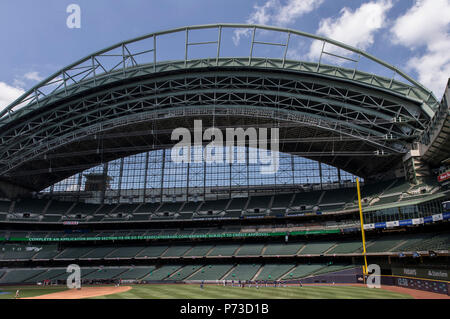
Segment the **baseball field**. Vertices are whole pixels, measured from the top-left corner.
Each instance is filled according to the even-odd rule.
[[[64,287],[0,287],[0,299],[14,299],[17,289],[19,289],[20,299],[28,298],[39,299],[77,299],[84,298],[107,299],[409,299],[414,298],[419,299],[450,298],[444,295],[397,287],[384,287],[380,289],[370,289],[362,285],[357,286],[351,285],[312,285],[280,287],[247,287],[243,288],[217,285],[206,285],[202,288],[198,285],[153,284],[155,285],[136,285],[115,287],[111,286],[99,286],[84,287],[79,290],[69,290]]]

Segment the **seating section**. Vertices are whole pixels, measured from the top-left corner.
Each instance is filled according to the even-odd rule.
[[[70,214],[76,214],[74,215],[80,214],[93,215],[99,207],[100,206],[96,204],[78,203],[71,209]]]
[[[320,275],[322,274],[334,272],[344,270],[355,266],[353,265],[346,265],[338,264],[334,264],[332,265],[328,265],[321,268],[313,273],[313,275]]]
[[[67,273],[65,268],[57,268],[53,269],[49,269],[41,273],[35,277],[33,277],[33,281],[37,283],[37,282],[41,282],[45,280],[51,280],[57,277],[69,276],[69,273]]]
[[[262,214],[268,208],[270,203],[272,199],[272,196],[252,196],[250,199],[246,210],[250,213],[257,213],[261,212]]]
[[[4,200],[0,200],[0,220],[7,220],[7,213],[24,213],[45,214],[41,220],[35,215],[25,218],[19,216],[9,217],[19,221],[27,221],[53,223],[60,223],[64,221],[81,220],[89,222],[114,221],[155,221],[212,218],[216,217],[235,218],[269,214],[269,216],[278,217],[295,214],[304,210],[309,210],[318,205],[321,212],[334,212],[350,208],[355,209],[357,205],[355,189],[351,187],[319,190],[273,195],[260,195],[228,199],[210,200],[194,202],[175,202],[131,204],[94,204],[79,202],[62,201],[57,199],[42,199],[24,198],[11,202]],[[369,205],[372,199],[379,199],[373,205],[393,204],[405,200],[427,196],[424,194],[412,194],[418,192],[420,187],[424,187],[429,190],[437,185],[435,179],[430,179],[419,185],[412,186],[403,178],[381,181],[362,186],[363,206]],[[402,194],[407,195],[401,198]]]
[[[39,251],[34,255],[32,259],[37,260],[43,260],[52,259],[60,253],[57,246],[55,245],[43,245]]]
[[[341,242],[326,253],[327,255],[336,254],[358,253],[362,253],[362,243],[358,241],[349,241],[345,242]]]
[[[215,212],[219,212],[223,211],[226,207],[229,201],[228,199],[224,199],[226,200],[208,201],[204,202],[201,207],[200,206],[199,212],[204,213],[206,213],[210,211]],[[183,208],[183,212],[186,208],[186,204],[185,207]]]
[[[298,279],[306,277],[312,274],[325,266],[325,264],[313,264],[309,265],[307,264],[303,264],[301,265],[297,265],[297,267],[285,275],[282,279],[285,280],[294,279]]]
[[[312,242],[314,243],[309,243],[305,245],[305,246],[299,253],[299,255],[305,255],[322,254],[329,249],[336,243],[334,242]]]
[[[253,264],[239,264],[226,276],[225,280],[250,280],[255,276],[259,269],[260,269],[261,265]]]
[[[156,211],[160,205],[159,203],[146,203],[144,204],[143,204],[135,210],[134,214],[135,213],[145,213],[149,214],[152,213]]]
[[[163,280],[169,277],[175,272],[182,267],[178,265],[165,265],[153,270],[148,274],[141,280],[153,281],[151,280]]]
[[[112,252],[106,257],[108,258],[133,258],[145,247],[140,246],[134,247],[130,246],[132,247],[122,247],[118,248]]]
[[[303,206],[313,206],[317,204],[322,194],[322,191],[315,191],[311,192],[295,193],[295,197],[291,205],[292,208],[300,209]]]
[[[195,273],[191,276],[186,279],[190,280],[218,280],[222,278],[232,267],[232,265],[228,264],[224,264],[222,265],[208,265],[203,267],[202,269]]]
[[[67,248],[54,258],[57,260],[60,259],[77,259],[85,255],[89,252],[93,250],[93,247],[70,247],[68,248]]]
[[[212,251],[207,255],[210,256],[230,256],[234,255],[235,252],[239,247],[241,245],[237,244],[224,244],[222,245],[216,245]]]
[[[202,265],[187,265],[185,266],[175,273],[170,277],[166,278],[166,280],[183,280],[185,279],[197,271],[201,268],[202,268]]]
[[[393,182],[393,180],[387,180],[389,181],[385,181],[377,182],[365,185],[361,188],[361,194],[362,198],[371,197],[373,197],[383,193],[383,191],[387,189]]]
[[[248,200],[248,198],[233,198],[227,209],[227,212],[231,210],[236,210],[240,211],[244,210]]]
[[[127,280],[139,280],[148,275],[151,271],[155,269],[155,267],[153,266],[150,266],[146,267],[139,267],[131,268],[120,274],[120,279]]]
[[[416,251],[439,250],[450,250],[450,233],[443,233],[445,234],[423,236],[419,236],[412,240],[408,240],[406,244],[394,250],[401,251]]]
[[[422,241],[426,241],[430,239],[432,235],[428,234],[419,234],[417,235],[409,236],[406,238],[404,238],[405,241],[394,249],[393,251],[402,252],[412,251],[416,250],[417,247],[419,247]]]
[[[0,284],[5,284],[26,283],[33,283],[35,282],[33,278],[42,273],[46,270],[44,269],[14,269],[12,270],[7,270],[4,275],[0,277]]]
[[[392,186],[390,186],[386,192],[387,193],[393,194],[402,193],[408,191],[411,186],[408,182],[403,179],[399,178],[401,179],[397,179]]]
[[[0,212],[5,213],[9,213],[9,210],[11,206],[11,202],[10,201],[6,201],[0,200]]]
[[[372,244],[366,246],[366,251],[369,253],[383,252],[387,252],[391,251],[394,247],[398,245],[403,241],[401,237],[396,236],[392,236],[394,237],[381,238],[374,240],[372,240]]]
[[[28,247],[24,245],[12,244],[6,244],[4,245],[0,245],[0,260],[26,260],[30,259],[38,252],[39,248],[37,247]]]
[[[169,247],[165,253],[164,253],[163,257],[179,257],[184,255],[191,247],[190,245],[181,245],[177,246],[173,246]]]
[[[167,246],[147,246],[135,257],[140,258],[147,258],[158,257],[162,255],[164,251],[169,247]]]
[[[199,202],[186,202],[180,210],[181,215],[182,214],[191,213],[191,217],[193,213],[197,212],[198,209],[201,203]],[[213,206],[215,202],[217,202],[218,201],[213,201]],[[217,204],[219,204],[218,202]]]
[[[278,195],[275,195],[272,204],[272,209],[275,208],[284,208],[289,207],[291,201],[293,196],[293,194],[282,194]]]
[[[47,209],[46,214],[54,214],[65,215],[73,205],[75,203],[71,202],[65,202],[54,200],[53,199],[50,203],[49,207]],[[97,207],[100,205],[96,205]]]
[[[303,243],[273,243],[271,244],[267,244],[267,247],[264,253],[264,255],[269,256],[281,256],[296,255],[297,253],[304,245]]]
[[[320,203],[322,206],[322,204],[343,203],[351,202],[354,197],[356,196],[356,192],[355,189],[351,188],[341,188],[343,189],[339,189],[327,190],[324,195]]]
[[[81,278],[84,280],[101,280],[112,279],[119,276],[127,270],[124,268],[108,268],[98,267],[100,268],[95,268],[94,271],[90,272]]]
[[[48,203],[48,200],[30,199],[22,199],[15,202],[14,211],[14,213],[34,213],[39,214],[43,213],[44,209]]]
[[[196,245],[183,256],[187,257],[192,256],[199,257],[206,256],[206,255],[213,246],[214,245]]]
[[[264,248],[264,244],[244,244],[246,245],[242,245],[238,252],[235,254],[238,256],[257,256],[261,255],[262,249]]]
[[[157,213],[176,213],[180,210],[181,206],[184,203],[180,202],[176,202],[178,203],[163,203],[159,208],[157,211]]]
[[[391,204],[396,202],[400,199],[400,195],[391,195],[389,196],[388,196],[380,198],[381,199],[374,204],[375,205],[380,205]]]
[[[256,280],[277,280],[285,274],[291,269],[294,267],[294,264],[265,264],[261,272],[257,275]]]
[[[99,259],[104,258],[108,255],[113,251],[116,249],[113,247],[98,247],[88,252],[88,253],[81,258],[86,259]]]

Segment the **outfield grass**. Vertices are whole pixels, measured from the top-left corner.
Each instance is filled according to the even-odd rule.
[[[132,285],[132,289],[126,292],[91,298],[92,299],[412,299],[410,295],[390,291],[382,289],[370,289],[365,287],[343,286],[330,286],[276,287],[244,288],[216,285],[207,285],[202,289],[197,285],[161,285]],[[62,287],[45,287],[27,286],[25,287],[0,287],[0,294],[0,299],[14,299],[16,290],[20,288],[20,298],[31,297],[63,291],[68,288]],[[10,294],[1,294],[3,292],[7,292]]]
[[[0,299],[15,299],[15,295],[18,288],[20,290],[20,298],[33,297],[46,294],[64,291],[68,289],[62,286],[58,287],[48,287],[28,286],[24,286],[22,287],[0,287]],[[6,292],[8,294],[3,294]]]
[[[252,288],[224,287],[220,285],[211,285],[205,286],[203,290],[197,285],[134,285],[132,289],[126,292],[98,297],[91,299],[221,299],[321,299],[411,299],[412,297],[408,295],[389,291],[381,289],[371,289],[364,287],[340,286],[319,286],[289,287],[280,287],[276,288],[272,287]]]

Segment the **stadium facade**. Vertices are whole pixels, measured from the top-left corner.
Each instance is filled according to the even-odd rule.
[[[357,282],[361,275],[362,253],[355,182],[357,176],[363,181],[362,198],[368,255],[372,263],[379,263],[394,285],[406,266],[431,280],[426,287],[411,278],[408,286],[448,293],[449,213],[450,140],[449,83],[441,101],[429,90],[397,68],[365,52],[330,39],[293,30],[258,25],[218,24],[185,27],[151,34],[100,50],[62,69],[32,88],[0,113],[0,284],[34,283],[46,280],[56,281],[66,278],[65,266],[74,262],[82,265],[83,279],[89,281],[122,280],[155,282],[209,280],[289,280]],[[173,130],[180,127],[193,130],[195,119],[224,132],[228,128],[278,128],[279,134],[279,165],[276,174],[261,174],[259,163],[174,163],[171,156]],[[304,61],[294,56],[311,42],[319,42],[321,49],[315,61]],[[249,139],[246,144],[232,149],[247,159],[254,145]],[[237,42],[235,30],[242,36]]]

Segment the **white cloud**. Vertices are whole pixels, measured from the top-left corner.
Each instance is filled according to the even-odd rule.
[[[277,26],[286,26],[294,22],[299,17],[316,9],[322,4],[324,0],[289,0],[285,1],[277,0],[267,0],[263,5],[259,6],[256,3],[253,8],[254,10],[246,21],[249,24],[258,24],[265,25],[269,24]],[[233,41],[237,45],[242,36],[248,36],[250,31],[247,29],[237,29],[234,33]]]
[[[298,18],[305,14],[310,12],[318,8],[322,4],[324,0],[290,0],[283,6],[282,4],[278,9],[278,10],[274,16],[273,19],[276,25],[285,26],[293,22]]]
[[[0,111],[2,110],[16,99],[25,92],[22,88],[11,86],[3,82],[0,82]]]
[[[425,53],[416,55],[407,61],[406,67],[417,72],[419,81],[434,92],[438,97],[442,96],[443,91],[450,75],[450,0],[422,0],[417,2],[396,20],[392,29],[392,36],[393,42],[407,47],[413,50],[420,48],[425,48]]]
[[[28,80],[32,81],[36,81],[38,82],[43,80],[43,77],[40,76],[38,72],[35,71],[31,72],[25,73],[23,77]]]
[[[379,0],[365,3],[353,11],[349,8],[345,7],[340,11],[340,16],[336,18],[327,18],[320,21],[319,28],[316,33],[324,36],[364,50],[371,46],[374,42],[374,34],[385,26],[387,18],[386,14],[392,7],[392,0]],[[320,41],[314,41],[307,56],[312,59],[317,59],[321,51],[323,43]],[[338,48],[326,49],[337,53],[341,53]]]

